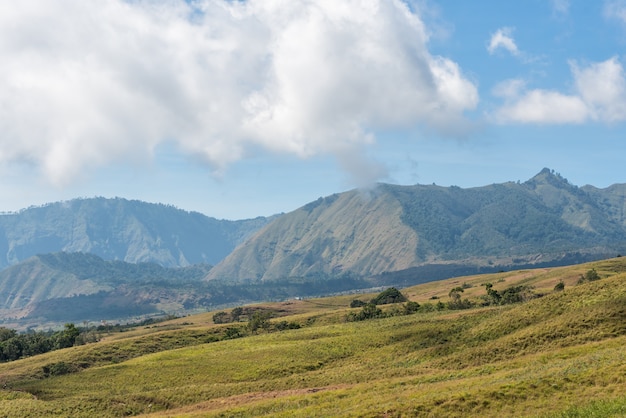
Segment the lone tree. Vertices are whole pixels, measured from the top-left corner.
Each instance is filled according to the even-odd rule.
[[[449,293],[449,297],[452,298],[448,304],[449,309],[467,309],[472,307],[472,303],[467,299],[462,300],[461,297],[464,290],[461,286],[453,288]]]

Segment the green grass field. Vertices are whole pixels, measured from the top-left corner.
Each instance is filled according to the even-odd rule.
[[[560,268],[509,272],[486,276],[475,276],[430,283],[401,290],[412,300],[424,304],[448,300],[448,292],[462,283],[466,289],[463,296],[478,302],[485,291],[484,283],[490,282],[500,291],[514,285],[527,284],[545,296],[522,303],[460,310],[441,310],[355,322],[345,321],[353,298],[366,300],[374,295],[345,296],[308,301],[294,301],[262,305],[282,314],[271,321],[288,320],[302,325],[300,329],[266,332],[223,341],[224,330],[234,324],[213,325],[209,313],[111,335],[97,343],[61,350],[0,365],[0,416],[15,417],[53,416],[84,417],[130,416],[309,417],[419,417],[472,416],[587,417],[626,416],[626,257],[594,263]],[[581,275],[594,267],[602,280],[576,285]],[[63,363],[65,374],[46,376],[43,369]],[[561,279],[566,285],[562,292],[552,290]]]

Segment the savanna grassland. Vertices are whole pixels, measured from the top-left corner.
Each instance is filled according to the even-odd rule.
[[[274,318],[253,329],[248,322],[213,324],[213,312],[104,336],[99,342],[0,364],[0,416],[21,417],[47,416],[90,417],[126,416],[313,417],[477,416],[486,417],[518,416],[555,417],[626,416],[626,257],[561,268],[506,272],[434,282],[401,290],[404,295],[421,306],[407,315],[402,304],[382,305],[379,317],[358,321],[346,320],[364,308],[348,308],[355,298],[366,301],[376,295],[358,295],[257,305],[258,312],[273,312]],[[522,302],[487,306],[486,282],[501,295],[511,287],[522,286],[527,290]],[[474,306],[467,309],[450,309],[451,290],[456,289]],[[597,280],[578,281],[594,270]],[[564,290],[554,290],[562,282]]]

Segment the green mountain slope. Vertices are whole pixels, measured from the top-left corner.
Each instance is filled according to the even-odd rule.
[[[240,280],[277,280],[296,277],[331,277],[341,273],[349,273],[361,277],[369,277],[432,265],[496,266],[509,268],[513,266],[542,263],[558,263],[565,259],[589,260],[617,254],[626,248],[626,220],[623,215],[625,185],[616,185],[606,189],[579,188],[548,169],[524,183],[505,183],[470,189],[421,185],[411,186],[380,185],[368,192],[352,191],[320,199],[281,217],[240,246],[209,273],[207,279]]]
[[[215,277],[243,279],[301,277],[329,274],[339,274],[344,271],[375,271],[379,272],[406,269],[417,262],[417,256],[412,250],[417,245],[417,234],[399,220],[402,209],[398,202],[387,202],[382,194],[365,195],[357,190],[317,200],[291,213],[278,222],[274,222],[241,246],[222,263]]]
[[[44,323],[108,319],[128,319],[133,316],[190,309],[208,304],[207,287],[200,282],[210,269],[208,265],[197,265],[181,268],[166,268],[153,263],[132,264],[120,261],[107,261],[93,254],[75,253],[51,253],[32,257],[23,262],[0,271],[0,319],[4,322],[29,324],[40,327]]]
[[[119,260],[133,263],[140,262],[152,262],[172,267],[201,263],[215,264],[229,254],[235,246],[268,222],[267,217],[238,221],[217,220],[198,213],[184,211],[171,206],[120,199],[92,198],[53,203],[40,207],[29,208],[19,212],[0,215],[0,268],[15,264],[34,255],[61,251],[93,253],[107,260]]]

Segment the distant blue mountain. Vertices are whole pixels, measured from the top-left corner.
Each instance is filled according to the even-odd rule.
[[[35,255],[62,251],[92,253],[106,260],[118,260],[131,263],[152,262],[167,267],[182,267],[198,263],[215,264],[220,261],[249,236],[267,224],[271,218],[259,217],[254,219],[234,221],[215,219],[196,212],[188,212],[169,205],[148,203],[120,198],[86,198],[48,204],[40,207],[32,207],[19,212],[0,215],[0,269],[13,265]]]

